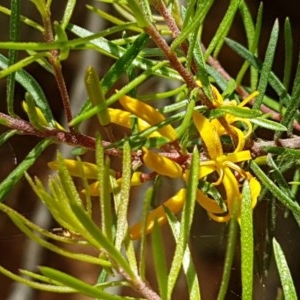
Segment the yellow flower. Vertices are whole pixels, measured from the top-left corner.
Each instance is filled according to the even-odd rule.
[[[132,127],[131,120],[130,115],[131,117],[131,113],[127,111],[119,110],[121,109],[108,108],[108,114],[109,112],[111,122],[116,124],[130,129]],[[147,129],[151,127],[151,125],[142,119],[141,118],[137,118],[137,123],[139,131],[142,131]],[[160,137],[161,135],[157,130],[149,135],[149,137]]]
[[[217,119],[211,121],[201,114],[195,111],[193,115],[193,121],[201,138],[202,145],[208,160],[201,160],[199,167],[199,180],[204,180],[212,185],[219,193],[218,200],[212,197],[199,188],[196,195],[197,201],[208,213],[213,220],[220,222],[227,222],[233,215],[233,211],[236,204],[241,208],[242,195],[241,191],[243,181],[248,180],[251,192],[252,205],[254,209],[261,189],[260,183],[248,172],[242,169],[241,164],[252,159],[250,150],[244,150],[245,140],[252,131],[252,126],[248,119],[241,119],[229,114],[225,114],[225,119],[238,138],[238,142],[229,154],[225,152],[220,138],[223,135],[230,135]],[[108,109],[112,122],[130,128],[130,112],[138,117],[138,126],[140,131],[164,121],[165,117],[152,107],[140,101],[124,95],[119,101],[127,111]],[[159,175],[175,178],[181,178],[186,182],[189,175],[189,171],[187,165],[181,165],[169,158],[144,147],[142,160],[146,166]],[[182,187],[177,193],[162,204],[148,213],[146,218],[145,233],[151,232],[156,221],[161,225],[167,221],[164,206],[176,214],[183,208],[187,191]],[[97,166],[93,164],[82,163],[81,168],[76,160],[66,160],[66,165],[72,176],[79,176],[82,171],[87,178],[96,180],[90,187],[90,194],[94,196],[99,195],[99,185],[97,178]],[[173,141],[177,139],[175,129],[169,124],[158,129],[155,134],[160,134]],[[213,85],[212,88],[214,97],[213,102],[215,107],[227,105],[237,105],[234,101],[226,102]],[[132,226],[129,230],[130,237],[135,240],[141,236],[144,226],[141,221]],[[134,172],[131,179],[131,186],[139,185],[143,183],[141,172]],[[248,128],[246,133],[236,126],[236,121],[242,121]],[[242,107],[258,93],[253,93],[237,106]],[[57,168],[56,163],[52,162],[49,167]],[[118,178],[116,182],[121,183],[122,178]],[[238,210],[238,218],[240,213]]]
[[[236,202],[240,203],[241,199],[240,185],[235,173],[237,173],[241,178],[249,180],[252,193],[252,206],[255,206],[260,190],[260,183],[249,173],[244,171],[237,163],[250,160],[251,156],[250,151],[246,150],[241,151],[238,149],[233,152],[228,154],[224,154],[217,128],[206,118],[198,112],[194,112],[193,117],[194,123],[200,135],[205,148],[210,159],[206,161],[201,161],[199,169],[199,179],[205,177],[214,172],[218,174],[219,178],[212,184],[218,187],[221,183],[225,191],[225,196],[224,203],[227,209],[228,210],[220,212],[218,207],[209,206],[215,201],[207,196],[199,189],[197,195],[197,200],[208,212],[212,219],[221,222],[227,221],[231,218],[234,206]],[[240,144],[244,144],[245,137],[241,134],[240,138],[241,140]]]
[[[249,108],[244,106],[250,101],[258,95],[258,92],[256,91],[252,93],[242,101],[242,102],[238,104],[235,100],[230,100],[232,101],[227,100],[225,101],[219,92],[215,87],[213,87],[213,91],[214,97],[213,104],[216,108],[228,106],[230,107],[234,106],[245,109],[245,110],[249,110]],[[225,118],[226,122],[230,125],[228,126],[237,133],[239,140],[241,135],[241,130],[239,130],[236,126],[237,122],[239,122],[244,125],[243,126],[247,128],[245,134],[243,133],[245,140],[249,137],[252,132],[252,125],[250,121],[248,119],[244,118],[237,117],[233,115],[229,114],[225,114]],[[219,135],[223,135],[226,131],[221,124],[218,119],[215,119],[211,121],[213,125],[217,128]],[[244,145],[245,144],[241,144],[238,148],[243,150]]]
[[[122,96],[119,100],[120,104],[126,109],[126,111],[130,112],[146,122],[151,125],[156,125],[161,122],[165,120],[165,117],[153,107],[143,102],[128,96]],[[173,141],[177,139],[177,134],[174,128],[170,125],[165,125],[157,130],[162,136],[166,137],[171,141]]]
[[[89,194],[92,196],[99,196],[99,181],[97,180],[98,176],[98,168],[96,164],[84,162],[80,162],[76,160],[70,159],[64,159],[65,165],[69,172],[71,176],[76,177],[80,177],[83,175],[87,179],[91,179],[95,181],[89,185]],[[142,172],[133,172],[131,179],[131,186],[139,186],[144,182],[141,180]],[[48,163],[49,167],[54,170],[58,170],[59,164],[56,160]],[[118,185],[121,186],[122,178],[118,178],[117,181]],[[115,171],[111,170],[111,174],[114,175]],[[84,189],[82,192],[86,192]]]

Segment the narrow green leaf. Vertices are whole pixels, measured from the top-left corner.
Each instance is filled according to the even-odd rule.
[[[172,42],[171,46],[171,50],[175,51],[184,41],[188,39],[189,34],[197,30],[202,24],[210,8],[214,1],[212,0],[208,0],[206,1],[202,1],[195,11],[195,4],[193,5],[189,0],[189,5],[186,14],[183,28],[179,36]],[[191,15],[194,14],[193,18]],[[192,17],[192,21],[191,18]]]
[[[221,115],[228,114],[241,118],[245,118],[247,119],[252,118],[250,119],[258,117],[262,115],[261,111],[260,111],[256,109],[246,109],[241,107],[227,106],[223,106],[221,107],[213,110],[212,114]]]
[[[280,168],[275,162],[272,157],[273,156],[268,155],[267,157],[267,161],[269,166],[272,170],[272,172],[270,175],[270,176],[278,185],[279,189],[283,191],[290,199],[293,199],[293,201],[297,201],[296,200],[291,192],[290,186],[286,181],[283,174],[282,175],[282,171]]]
[[[0,146],[10,139],[10,138],[16,134],[17,134],[18,131],[16,130],[9,130],[5,132],[0,135]]]
[[[48,292],[61,293],[70,293],[75,292],[74,289],[62,286],[51,285],[47,283],[47,284],[42,283],[30,280],[26,277],[17,275],[5,268],[0,265],[0,273],[4,274],[6,276],[14,281],[19,283],[24,284],[34,289],[40,290]]]
[[[293,127],[293,122],[300,105],[300,52],[299,55],[297,69],[293,85],[293,87],[290,101],[288,104],[286,111],[283,116],[281,123],[288,128],[289,131],[291,131]]]
[[[253,227],[251,199],[251,192],[248,180],[245,180],[243,187],[242,197],[240,229],[241,227],[241,261],[242,283],[242,300],[252,300],[253,292],[253,274],[254,252]]]
[[[43,32],[43,27],[39,24],[30,19],[29,18],[22,15],[20,15],[20,21],[25,24],[32,27],[33,28],[41,32]],[[0,12],[9,16],[11,15],[11,10],[10,10],[7,8],[0,5]]]
[[[154,266],[155,270],[156,278],[159,288],[159,293],[162,300],[166,300],[167,298],[168,292],[168,276],[166,260],[166,254],[164,250],[163,243],[162,235],[160,226],[159,226],[156,221],[155,223],[151,237],[152,244],[152,250],[154,261]]]
[[[85,229],[86,233],[83,233],[83,236],[89,234],[97,243],[99,249],[104,249],[111,259],[122,268],[123,268],[126,273],[134,280],[135,276],[126,260],[119,251],[120,250],[116,249],[111,240],[109,240],[86,212],[84,210],[80,205],[76,205],[75,203],[71,203],[71,208],[74,213]]]
[[[142,33],[136,39],[118,60],[111,67],[106,73],[101,82],[101,84],[104,90],[107,91],[112,87],[121,76],[121,75],[125,74],[128,69],[129,69],[141,50],[142,50],[149,38],[147,34],[146,33]]]
[[[63,9],[64,13],[61,23],[61,27],[65,30],[70,21],[71,18],[75,8],[77,1],[75,0],[68,0],[68,1],[64,10]]]
[[[108,56],[116,58],[120,58],[126,53],[126,49],[115,44],[102,37],[95,38],[90,41],[89,42],[96,47],[96,50]],[[134,66],[140,68],[144,70],[148,70],[155,67],[158,62],[153,60],[145,59],[139,55],[132,63]],[[155,74],[169,78],[177,79],[182,81],[182,79],[177,72],[171,69],[164,66],[160,66],[162,67],[155,69]],[[76,35],[82,38],[86,38],[90,36],[94,36],[93,33],[87,30],[76,25],[69,25],[68,28]]]
[[[19,37],[20,19],[20,0],[11,0],[11,9],[10,24],[9,35],[10,41],[14,42],[18,41]],[[13,116],[15,115],[14,110],[14,100],[15,78],[15,72],[9,75],[7,79],[7,106],[8,114],[12,115]],[[10,66],[14,65],[16,63],[18,55],[18,51],[17,50],[9,49],[8,54],[9,59],[8,64]]]
[[[117,224],[116,239],[115,244],[117,248],[121,249],[121,245],[124,239],[127,232],[128,226],[127,216],[128,212],[130,194],[131,170],[131,150],[129,142],[125,141],[123,149],[122,177],[121,192],[120,191],[121,197],[121,201],[117,209]]]
[[[109,161],[105,157],[101,138],[98,134],[96,144],[96,163],[99,169],[98,173],[99,187],[99,195],[101,219],[101,227],[104,235],[110,240],[112,240],[113,232],[112,234],[113,228],[112,206],[109,185],[110,187],[109,176]]]
[[[193,263],[192,259],[192,255],[190,252],[189,247],[187,247],[184,254],[182,264],[183,270],[185,274],[187,280],[189,293],[189,299],[197,300],[201,300],[200,291],[199,281],[198,279],[196,269]],[[172,212],[166,208],[165,207],[166,214],[168,218],[168,221],[172,231],[176,243],[178,242],[180,231],[180,223]]]
[[[24,217],[16,212],[0,203],[0,209],[9,215],[9,216],[16,226],[27,236],[33,241],[34,241],[43,247],[49,250],[62,256],[70,258],[74,260],[78,260],[87,263],[105,267],[111,267],[111,263],[107,260],[95,257],[87,254],[78,253],[72,252],[74,251],[69,251],[62,247],[57,246],[54,242],[49,242],[45,239],[41,237],[41,233],[43,233],[43,228],[37,228],[38,226],[25,219]],[[36,230],[38,230],[39,234],[36,234]]]
[[[255,27],[252,18],[251,13],[244,0],[240,5],[240,11],[243,21],[246,32],[248,45],[249,50],[253,53],[256,53],[261,24],[260,19],[260,11],[258,11],[257,16],[257,21]],[[249,67],[249,62],[245,61],[242,66],[236,78],[236,85],[240,85],[242,81],[245,74]],[[252,84],[256,81],[257,77],[257,72],[252,66],[251,71],[251,88],[254,89],[256,88],[256,84]]]
[[[6,76],[9,76],[13,74],[23,68],[40,59],[46,56],[48,54],[45,52],[40,52],[27,57],[15,63],[10,65],[5,69],[1,71],[0,72],[0,78],[2,78]]]
[[[104,106],[104,109],[100,112],[98,112],[97,117],[99,122],[101,126],[106,126],[110,124],[110,117],[106,106],[105,95],[104,95],[102,86],[100,83],[98,75],[96,71],[93,67],[89,66],[86,70],[85,75],[85,85],[88,95],[90,101],[93,107],[94,106],[100,105]]]
[[[258,51],[258,46],[260,39],[261,31],[262,27],[263,13],[263,2],[261,2],[258,9],[256,21],[255,30],[255,34],[254,38],[253,43],[250,48],[253,53],[257,53]],[[252,90],[255,90],[257,86],[258,78],[258,71],[252,66],[251,65],[250,74],[250,86]]]
[[[181,268],[184,254],[186,250],[192,221],[194,213],[195,202],[198,182],[199,160],[199,154],[196,148],[194,148],[191,164],[191,170],[187,185],[187,195],[182,214],[180,230],[178,241],[176,245],[175,252],[172,262],[168,280],[168,299],[170,299]]]
[[[146,191],[143,201],[142,215],[141,219],[142,225],[142,231],[143,233],[141,237],[141,240],[139,248],[139,263],[140,261],[139,269],[139,273],[142,279],[145,279],[146,268],[147,260],[147,255],[146,250],[147,252],[146,236],[145,231],[146,233],[146,227],[147,215],[149,211],[150,207],[150,204],[153,198],[154,193],[153,190],[153,186],[150,186]]]
[[[264,149],[267,153],[271,153],[273,154],[285,156],[289,157],[289,158],[294,160],[296,159],[300,159],[300,150],[296,149],[292,149],[281,147],[265,147]]]
[[[20,70],[16,72],[16,81],[22,86],[23,86],[26,91],[31,94],[31,95],[35,101],[37,106],[41,109],[45,117],[48,122],[54,125],[55,123],[51,110],[49,106],[45,95],[41,87],[38,83],[30,74],[23,70]],[[8,63],[8,59],[0,53],[0,68],[5,69],[9,66]]]
[[[178,129],[177,130],[177,134],[178,138],[181,138],[182,136],[190,126],[195,105],[196,99],[196,92],[195,94],[192,90],[191,94],[191,98],[187,106],[184,117]]]
[[[197,79],[201,80],[202,86],[202,90],[203,88],[204,93],[208,99],[213,99],[213,96],[211,87],[209,77],[207,73],[204,55],[199,42],[197,41],[196,40],[195,45],[193,52],[193,57],[198,70],[197,75]]]
[[[217,300],[221,300],[226,299],[227,292],[228,290],[228,286],[232,269],[233,261],[236,248],[236,244],[238,229],[238,223],[235,217],[234,217],[230,219],[229,230],[229,235],[228,235],[226,251],[222,277],[221,284],[218,295]]]
[[[289,197],[271,180],[267,174],[265,174],[263,170],[252,160],[250,165],[252,170],[260,181],[284,206],[291,210],[299,226],[300,226],[300,208],[299,204]]]
[[[40,155],[47,147],[51,143],[51,139],[47,139],[43,140],[36,146],[31,150],[25,158],[0,184],[0,202],[3,202],[5,198],[10,191],[18,182],[23,176],[26,171],[28,170],[28,168],[32,166]]]
[[[286,89],[288,90],[290,85],[290,81],[292,73],[293,53],[293,39],[290,21],[289,22],[289,18],[286,18],[284,26],[284,31],[285,49],[285,53],[284,57],[285,61],[284,64],[284,68],[283,83]]]
[[[209,45],[205,54],[205,58],[208,58],[211,53],[214,52],[214,56],[216,57],[221,49],[227,35],[231,27],[234,18],[240,3],[240,0],[231,0],[230,3],[229,7],[226,9],[226,13],[223,18],[219,25],[218,29]]]
[[[250,120],[251,122],[252,123],[259,126],[263,128],[269,129],[273,131],[287,131],[287,128],[283,125],[277,122],[267,119],[266,119],[262,117],[257,117],[255,118]]]
[[[238,43],[234,41],[227,38],[226,37],[226,42],[230,48],[231,48],[239,55],[246,60],[255,68],[260,72],[262,72],[262,63],[248,50],[244,47]],[[269,83],[270,85],[281,99],[283,103],[290,103],[290,96],[279,78],[272,72],[269,75]]]
[[[111,300],[119,300],[124,299],[123,297],[110,294],[105,292],[101,289],[86,283],[82,281],[77,278],[52,268],[46,267],[40,267],[40,270],[42,274],[64,285],[74,289],[80,293],[87,296],[95,298]]]
[[[279,32],[279,25],[278,20],[276,20],[272,29],[271,33],[270,38],[266,52],[264,61],[262,67],[261,71],[261,75],[259,81],[257,91],[258,89],[259,94],[253,106],[253,108],[254,108],[258,109],[262,103],[263,102],[263,98],[266,91],[273,62],[277,44]]]
[[[281,281],[282,286],[285,300],[286,299],[298,299],[298,297],[293,281],[290,271],[283,252],[280,245],[276,240],[277,239],[273,238],[273,247],[276,263]]]
[[[106,103],[107,107],[111,106],[114,103],[122,96],[128,93],[143,82],[150,76],[156,73],[154,72],[159,69],[167,63],[166,61],[162,61],[151,68],[145,71],[144,72],[122,88],[107,99],[106,98]],[[85,110],[83,111],[70,122],[70,125],[73,126],[91,117],[97,113],[98,112],[104,109],[104,104],[101,104],[97,106],[90,109],[89,110],[89,106],[85,107]]]

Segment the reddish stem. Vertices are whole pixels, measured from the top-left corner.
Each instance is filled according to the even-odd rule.
[[[62,71],[62,68],[59,57],[59,50],[54,49],[56,50],[50,50],[49,62],[50,62],[53,68],[55,77],[60,93],[62,101],[67,122],[70,123],[72,119],[71,107],[70,106],[70,101],[66,85]],[[54,37],[52,27],[50,15],[50,11],[46,14],[48,15],[43,18],[44,30],[44,37],[45,41],[50,43],[54,41]],[[71,126],[69,131],[73,132],[74,130]]]

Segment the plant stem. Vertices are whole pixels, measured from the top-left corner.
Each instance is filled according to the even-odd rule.
[[[59,50],[55,49],[54,50],[50,50],[49,62],[50,62],[53,68],[55,77],[60,93],[64,109],[65,115],[68,124],[69,123],[70,123],[72,119],[72,115],[71,110],[70,101],[65,81],[62,71],[62,68],[59,57]],[[48,10],[46,16],[43,17],[44,31],[44,38],[46,42],[51,43],[55,41],[52,26],[51,20],[50,13]],[[75,128],[71,127],[70,126],[70,131],[73,132]]]

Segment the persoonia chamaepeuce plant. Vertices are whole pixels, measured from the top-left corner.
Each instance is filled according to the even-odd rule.
[[[0,184],[0,210],[7,215],[24,234],[44,247],[74,261],[78,260],[98,266],[99,274],[93,285],[57,269],[40,265],[37,273],[27,270],[20,270],[21,274],[16,274],[0,265],[0,272],[15,280],[37,289],[57,293],[76,293],[99,299],[177,299],[173,292],[182,276],[186,279],[185,292],[188,299],[201,299],[200,287],[206,285],[205,276],[200,282],[190,235],[196,205],[206,212],[205,217],[209,222],[223,226],[227,242],[222,278],[216,298],[222,300],[226,297],[236,249],[240,249],[241,299],[253,299],[255,270],[255,229],[253,215],[258,204],[265,203],[272,220],[265,227],[265,254],[270,257],[273,252],[281,281],[278,287],[286,299],[297,299],[296,290],[281,243],[274,238],[276,214],[274,203],[280,203],[300,227],[300,207],[297,199],[300,175],[299,111],[300,101],[300,62],[293,72],[291,27],[288,19],[284,25],[285,53],[283,79],[276,76],[272,69],[279,32],[279,23],[275,21],[263,58],[258,57],[263,10],[262,4],[253,18],[245,0],[231,0],[211,40],[205,45],[202,41],[206,18],[214,4],[213,0],[187,1],[184,5],[179,1],[147,0],[109,1],[105,8],[87,5],[87,9],[110,24],[107,29],[95,33],[72,22],[73,13],[80,1],[69,0],[61,4],[62,17],[58,22],[51,19],[52,0],[32,0],[27,3],[39,13],[41,22],[37,23],[20,12],[20,0],[12,0],[10,7],[0,6],[1,19],[6,16],[10,19],[9,41],[0,41],[0,79],[6,81],[6,110],[0,113],[0,123],[5,130],[0,137],[1,146],[17,135],[39,136],[40,141]],[[104,74],[99,75],[98,66],[88,66],[82,78],[88,97],[82,100],[82,107],[76,116],[72,114],[70,97],[66,85],[63,63],[69,59],[71,53],[77,50],[94,52],[110,58],[112,63]],[[61,230],[62,234],[38,226],[5,203],[15,185],[24,176],[39,199],[45,204]],[[27,172],[46,148],[53,143],[72,145],[76,150],[94,152],[95,163],[84,161],[83,156],[65,157],[59,152],[47,165],[53,172],[46,185],[37,177],[30,176]],[[39,78],[29,74],[26,67],[35,63],[51,74],[58,88],[66,126],[54,119],[48,98],[39,84]],[[225,44],[244,61],[234,79],[223,67],[218,58]],[[247,43],[243,45],[227,37],[237,15],[241,17]],[[28,26],[44,38],[44,42],[19,41],[19,33],[22,26]],[[155,205],[161,179],[166,179],[175,191],[159,204]],[[82,133],[80,125],[95,116],[98,123],[98,132],[93,136]],[[152,78],[165,81],[165,90],[145,92],[140,88]],[[132,195],[140,189],[140,220],[131,220]],[[68,250],[63,244],[78,244],[94,249],[94,256]],[[161,233],[167,226],[175,247],[171,257],[166,257],[165,235]],[[107,288],[127,286],[136,292],[136,296],[120,295]],[[23,103],[15,103],[15,88],[19,84],[25,90]],[[148,279],[147,260],[153,260],[154,283]],[[266,262],[261,268],[265,277],[269,266]],[[121,162],[117,168],[112,162],[116,157]],[[16,111],[26,112],[26,118],[21,118]],[[100,209],[100,215],[95,219],[94,208]]]

